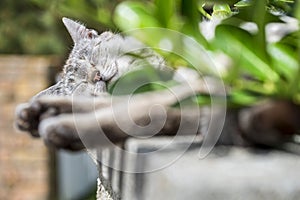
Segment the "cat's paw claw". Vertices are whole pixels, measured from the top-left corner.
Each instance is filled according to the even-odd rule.
[[[17,107],[15,117],[16,118],[15,122],[16,128],[17,128],[22,131],[25,131],[30,132],[31,135],[35,137],[39,137],[38,127],[40,122],[41,121],[47,118],[58,115],[58,110],[56,107],[46,106],[38,100],[35,101],[29,104],[22,104]]]
[[[19,114],[19,118],[22,120],[27,120],[29,116],[28,114],[28,110],[26,109],[22,109],[24,110],[21,110]]]

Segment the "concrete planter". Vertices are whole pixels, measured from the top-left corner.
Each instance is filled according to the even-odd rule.
[[[199,157],[199,152],[203,142],[203,138],[185,137],[179,138],[175,141],[170,137],[158,137],[145,140],[133,139],[128,139],[124,146],[125,151],[136,153],[137,154],[128,154],[116,149],[106,150],[97,153],[101,166],[99,171],[100,177],[99,181],[97,199],[114,199],[137,200],[168,199],[211,200],[233,200],[237,199],[250,200],[258,200],[273,199],[280,200],[287,199],[291,200],[300,198],[300,181],[299,177],[300,157],[294,154],[282,151],[274,150],[263,150],[259,149],[225,145],[218,145],[203,159]],[[241,138],[235,137],[238,127],[237,120],[238,112],[232,111],[227,114],[224,128],[220,139],[223,144],[241,143]],[[141,153],[147,156],[140,156]]]

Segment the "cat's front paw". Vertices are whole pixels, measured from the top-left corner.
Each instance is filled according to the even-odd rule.
[[[38,130],[38,128],[40,121],[51,116],[54,116],[58,113],[56,108],[54,107],[48,107],[43,105],[43,103],[38,100],[37,100],[30,103],[21,104],[17,106],[15,114],[15,124],[18,129],[22,131],[26,131],[30,133],[31,135],[35,137],[39,137],[40,136]]]
[[[80,150],[85,148],[79,136],[78,135],[74,122],[71,117],[65,117],[68,115],[62,115],[43,120],[40,124],[39,129],[40,134],[46,144],[47,145],[51,147],[66,149],[74,151]]]
[[[25,103],[17,106],[15,114],[15,124],[18,129],[22,131],[26,131],[31,133],[31,135],[35,137],[39,137],[38,131],[38,126],[39,118],[40,108],[39,104],[31,104]]]

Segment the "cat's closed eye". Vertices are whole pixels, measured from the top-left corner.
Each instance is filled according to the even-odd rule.
[[[90,58],[90,63],[94,68],[97,64],[97,60],[99,59],[99,55],[98,54],[97,49],[93,51]]]

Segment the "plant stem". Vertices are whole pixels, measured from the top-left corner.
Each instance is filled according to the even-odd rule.
[[[300,39],[300,33],[298,30],[297,32],[297,36],[295,37],[299,38],[295,41],[297,41],[297,55],[298,59],[297,60],[298,62],[297,73],[295,73],[295,76],[292,82],[291,83],[290,90],[292,97],[295,97],[297,94],[299,88],[300,74]],[[298,1],[296,1],[295,10],[295,16],[298,20],[298,24],[299,24],[300,16],[300,2]]]
[[[266,9],[267,1],[265,0],[255,0],[253,3],[253,10],[255,13],[253,16],[253,20],[257,25],[259,30],[256,37],[256,45],[258,45],[257,52],[258,50],[257,55],[261,57],[262,60],[269,64],[270,63],[267,55],[266,44],[265,26],[266,24],[265,20],[266,14]]]

